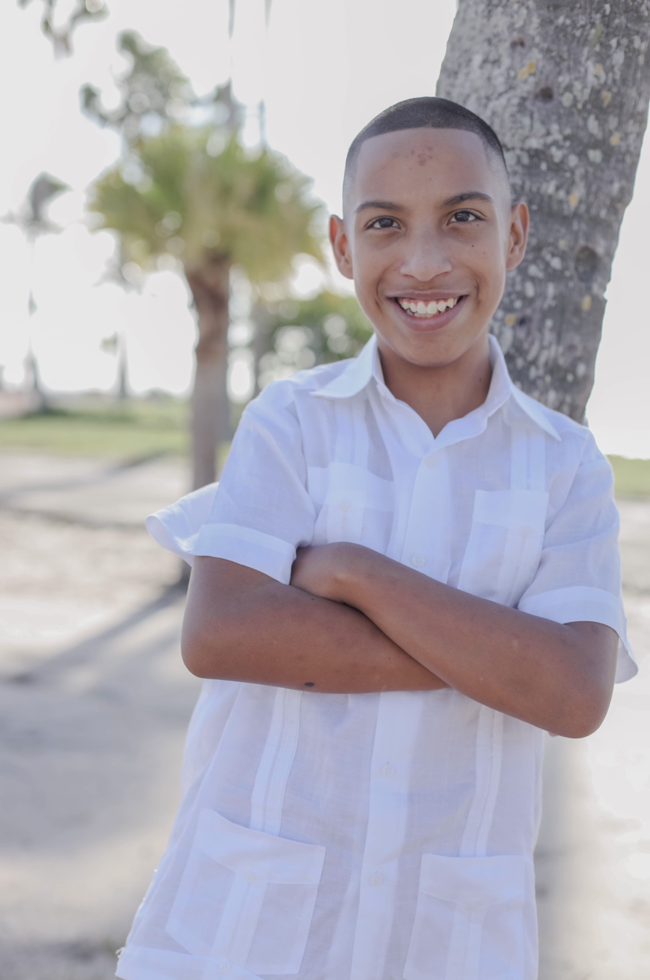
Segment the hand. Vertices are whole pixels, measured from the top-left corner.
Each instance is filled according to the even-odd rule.
[[[345,573],[349,568],[356,550],[360,550],[360,546],[341,542],[317,546],[311,546],[298,549],[296,559],[293,565],[290,584],[314,595],[340,602],[344,602],[342,586]]]

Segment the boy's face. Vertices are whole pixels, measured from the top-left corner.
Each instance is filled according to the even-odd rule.
[[[515,268],[524,257],[528,218],[525,204],[511,205],[508,181],[496,162],[490,158],[479,136],[466,131],[427,128],[406,130],[370,138],[363,143],[344,197],[344,218],[331,217],[330,233],[336,261],[341,273],[354,281],[359,302],[374,325],[382,352],[422,367],[448,365],[479,345],[487,351],[487,329],[504,291],[506,270]]]

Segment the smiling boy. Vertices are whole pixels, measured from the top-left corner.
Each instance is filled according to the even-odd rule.
[[[117,973],[125,980],[299,977],[305,980],[532,980],[538,972],[532,853],[538,828],[543,731],[579,738],[597,729],[607,710],[614,681],[633,676],[622,611],[611,472],[586,429],[530,400],[513,386],[488,325],[502,297],[506,273],[524,258],[528,223],[526,204],[513,202],[499,139],[481,119],[447,100],[424,98],[398,104],[377,117],[354,139],[346,166],[343,217],[331,217],[331,240],[338,268],[351,280],[376,333],[357,359],[315,369],[269,386],[244,414],[219,488],[205,488],[149,520],[158,541],[194,560],[183,633],[183,656],[189,669],[206,680],[191,726],[185,762],[185,797],[162,865],[134,924]]]

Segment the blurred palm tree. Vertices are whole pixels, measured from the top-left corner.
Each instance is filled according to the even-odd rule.
[[[18,213],[10,213],[2,217],[3,222],[14,224],[25,234],[30,250],[29,290],[27,306],[30,319],[38,309],[34,294],[35,243],[37,239],[46,234],[58,233],[62,230],[50,220],[48,213],[48,207],[59,195],[69,190],[69,186],[57,178],[47,173],[41,173],[30,185],[25,201]],[[26,362],[32,388],[32,413],[43,413],[49,410],[48,401],[41,382],[38,364],[33,347],[31,327],[28,332],[28,348]]]
[[[74,0],[73,4],[64,2],[59,5],[57,0],[43,0],[43,12],[41,20],[41,29],[44,35],[51,41],[56,55],[69,55],[72,51],[72,35],[77,26],[82,23],[96,21],[106,16],[107,11],[104,0]],[[28,6],[33,0],[18,0],[18,5],[23,8]]]
[[[283,158],[267,149],[251,152],[242,147],[237,134],[212,125],[199,128],[170,124],[157,136],[137,139],[122,163],[100,177],[91,190],[90,210],[102,216],[102,226],[118,233],[121,266],[128,279],[155,268],[175,268],[184,273],[196,308],[199,334],[196,349],[196,374],[192,399],[193,483],[195,488],[215,480],[215,455],[219,443],[229,435],[229,415],[226,384],[228,314],[231,268],[237,265],[258,290],[271,283],[287,283],[296,254],[308,254],[321,261],[321,237],[317,224],[321,206],[308,198],[309,181]]]
[[[297,370],[356,356],[374,332],[372,326],[354,295],[341,295],[324,289],[313,297],[305,299],[286,298],[265,306],[265,334],[266,344],[258,359],[257,392],[273,379],[289,376]]]
[[[124,30],[117,36],[117,47],[126,62],[126,69],[115,79],[120,96],[117,105],[105,106],[101,92],[94,86],[86,83],[80,90],[81,111],[100,126],[113,129],[121,135],[123,151],[122,169],[132,166],[138,173],[140,165],[137,160],[130,160],[130,152],[144,139],[158,135],[170,126],[184,124],[223,126],[233,132],[238,130],[243,120],[242,108],[233,97],[230,84],[218,86],[211,92],[201,97],[196,96],[189,81],[164,47],[152,46],[134,30]],[[126,399],[129,393],[126,332],[124,324],[117,324],[115,335],[104,344],[104,349],[113,352],[117,359],[117,397]],[[120,268],[114,270],[123,285],[129,285]]]
[[[238,130],[243,120],[242,107],[233,97],[230,83],[216,87],[212,92],[200,97],[195,94],[189,81],[165,49],[148,44],[135,30],[124,30],[117,37],[117,47],[127,63],[126,69],[116,80],[120,96],[119,104],[109,107],[104,105],[100,91],[94,85],[86,84],[80,90],[81,110],[99,125],[115,129],[122,137],[126,148],[136,145],[141,139],[157,135],[170,124],[208,124],[222,126],[233,131]]]

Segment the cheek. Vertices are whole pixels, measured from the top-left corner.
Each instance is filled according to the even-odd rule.
[[[500,303],[505,287],[505,270],[499,265],[490,260],[490,256],[486,255],[487,260],[480,270],[477,269],[478,291],[478,303],[485,314],[492,316]]]
[[[367,296],[371,296],[375,295],[382,278],[382,266],[371,256],[361,253],[356,253],[353,260],[354,280],[357,293]]]
[[[505,279],[505,266],[501,253],[496,246],[492,248],[488,246],[477,246],[472,254],[475,261],[475,270],[478,280],[482,285],[484,290],[492,292],[500,290]]]

